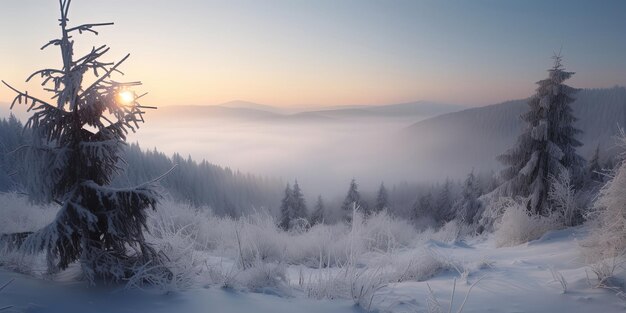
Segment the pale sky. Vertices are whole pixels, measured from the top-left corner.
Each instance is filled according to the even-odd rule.
[[[88,34],[77,37],[77,45],[83,50],[105,43],[112,48],[107,60],[117,60],[129,51],[131,57],[122,69],[127,73],[126,80],[141,80],[145,84],[141,90],[151,92],[144,102],[156,105],[215,104],[237,99],[279,106],[315,105],[378,104],[425,100],[471,105],[481,105],[530,96],[535,88],[534,82],[545,77],[554,51],[562,48],[567,69],[578,72],[569,83],[576,87],[608,87],[626,84],[626,1],[591,1],[573,0],[551,1],[504,1],[500,0],[452,1],[286,0],[282,1],[138,0],[74,0],[70,12],[70,23],[115,22],[115,26],[102,28],[100,36]],[[2,1],[0,25],[0,78],[37,94],[38,83],[24,84],[24,79],[34,70],[60,65],[59,49],[38,50],[41,46],[59,34],[57,0]],[[0,102],[9,102],[13,96],[3,85],[0,89]]]

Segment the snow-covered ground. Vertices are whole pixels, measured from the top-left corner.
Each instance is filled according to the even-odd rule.
[[[0,271],[0,282],[16,279],[0,293],[0,306],[13,305],[7,312],[262,312],[363,312],[365,307],[378,312],[428,312],[429,285],[443,310],[447,312],[455,277],[457,281],[453,312],[457,311],[471,285],[481,279],[473,288],[462,312],[624,312],[626,303],[611,290],[593,288],[591,284],[595,278],[583,261],[578,242],[587,236],[586,228],[578,227],[548,233],[538,240],[512,247],[496,248],[493,235],[452,243],[428,240],[419,247],[399,250],[393,259],[418,259],[426,254],[449,265],[446,269],[434,272],[434,276],[423,281],[404,279],[398,283],[372,283],[374,291],[361,302],[362,307],[356,306],[353,301],[342,298],[317,300],[311,297],[310,282],[324,275],[342,276],[341,269],[313,269],[291,264],[286,271],[287,290],[275,293],[271,288],[259,293],[238,291],[213,284],[193,287],[185,291],[167,293],[135,290],[90,288],[83,282],[56,282],[40,280],[4,270]],[[371,258],[361,257],[354,267],[358,277],[375,277],[386,270],[388,254],[370,254]],[[223,266],[234,263],[235,258],[207,257],[207,263],[221,262]],[[551,270],[562,275],[567,285],[565,292],[561,284],[555,281]],[[367,290],[368,283],[361,283],[359,289],[364,285]]]

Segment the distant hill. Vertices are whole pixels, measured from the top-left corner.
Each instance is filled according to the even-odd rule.
[[[221,107],[240,109],[248,109],[268,112],[281,114],[282,113],[287,113],[284,109],[268,105],[255,103],[241,100],[232,101],[228,102],[218,105]]]
[[[225,119],[231,120],[267,122],[328,122],[369,118],[376,119],[399,118],[416,121],[441,114],[462,110],[463,106],[422,101],[407,103],[385,105],[363,106],[351,106],[315,109],[292,113],[287,109],[280,108],[267,105],[243,101],[233,101],[218,105],[192,105],[164,106],[155,111],[149,111],[149,117],[158,120],[189,121]]]
[[[249,108],[244,108],[228,107],[213,105],[209,106],[195,105],[179,105],[177,106],[164,106],[160,107],[156,110],[148,110],[149,118],[160,122],[164,120],[169,120],[173,122],[178,121],[183,122],[187,121],[208,120],[224,119],[235,120],[255,120],[272,118],[276,118],[282,115],[259,109]]]
[[[331,118],[338,119],[376,118],[404,118],[408,119],[412,118],[421,119],[447,113],[458,111],[467,108],[460,105],[445,104],[423,101],[384,105],[360,106],[356,106],[336,107],[300,113],[301,114],[315,114]]]
[[[404,103],[387,105],[368,107],[367,110],[381,114],[393,116],[404,116],[408,115],[429,116],[433,116],[462,110],[468,108],[461,105],[439,103],[423,101],[418,101],[416,102]]]
[[[409,158],[425,162],[431,166],[440,166],[446,174],[456,171],[468,171],[473,167],[480,169],[492,169],[500,167],[494,158],[514,145],[524,125],[519,116],[528,109],[526,100],[515,100],[498,104],[464,110],[438,116],[418,122],[403,130],[401,137],[403,142],[409,147]],[[578,150],[582,156],[589,157],[598,144],[605,155],[614,152],[615,142],[614,136],[618,133],[618,125],[622,126],[626,125],[626,87],[615,87],[608,89],[584,89],[576,94],[576,101],[571,105],[578,120],[575,125],[585,132],[578,138],[585,145]]]

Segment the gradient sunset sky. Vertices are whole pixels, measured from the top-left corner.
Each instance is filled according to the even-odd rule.
[[[607,87],[626,84],[626,1],[593,1],[573,0],[551,1],[485,1],[375,1],[361,0],[285,1],[135,0],[73,0],[70,14],[71,24],[114,21],[116,26],[101,28],[99,36],[83,35],[76,42],[81,51],[106,42],[112,49],[107,60],[115,61],[130,51],[131,57],[123,68],[127,75],[117,80],[141,80],[150,94],[145,102],[156,105],[215,104],[238,99],[279,106],[365,104],[379,104],[426,100],[471,105],[481,105],[530,96],[535,88],[534,82],[545,77],[553,52],[562,49],[567,69],[578,72],[569,83],[576,87]],[[58,49],[38,50],[42,45],[58,35],[58,0],[20,0],[2,1],[0,23],[0,78],[33,93],[40,89],[38,83],[24,84],[24,80],[31,72],[44,67],[58,67],[60,60]],[[10,102],[12,93],[2,86],[0,90],[0,102]]]

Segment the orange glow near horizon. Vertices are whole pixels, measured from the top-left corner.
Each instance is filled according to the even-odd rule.
[[[514,4],[525,10],[509,10],[505,4],[490,5],[488,10],[473,10],[478,4],[471,2],[448,3],[411,1],[391,6],[381,2],[361,1],[278,1],[273,4],[255,1],[225,2],[181,0],[183,4],[166,1],[134,1],[112,0],[108,2],[81,1],[72,5],[71,23],[76,25],[93,21],[115,22],[114,26],[101,28],[98,37],[88,33],[75,36],[77,57],[92,47],[107,44],[112,49],[102,60],[115,62],[130,51],[132,57],[120,68],[126,75],[113,77],[117,81],[143,81],[142,90],[150,93],[142,102],[156,106],[183,105],[214,105],[235,100],[285,107],[388,104],[423,100],[473,106],[486,105],[530,96],[535,88],[534,82],[545,77],[545,70],[551,66],[551,53],[562,44],[566,69],[577,72],[569,84],[579,88],[600,88],[626,84],[626,62],[620,52],[626,49],[623,33],[618,31],[626,21],[619,13],[624,10],[588,3],[581,12],[555,3],[527,2]],[[6,44],[0,48],[0,78],[34,95],[48,96],[37,82],[23,83],[24,78],[39,69],[60,67],[59,48],[52,46],[41,52],[41,45],[58,36],[56,1],[23,0],[4,7],[6,19],[0,20],[0,41]],[[11,91],[0,86],[0,103],[10,103],[14,96]],[[601,17],[603,23],[579,23],[591,15]],[[28,11],[31,17],[26,25],[18,18]],[[581,36],[595,39],[592,45],[579,40]],[[110,11],[118,5],[126,9]],[[545,16],[533,14],[537,11],[545,12]],[[497,9],[501,14],[490,14]]]

